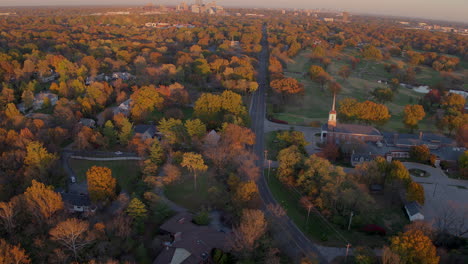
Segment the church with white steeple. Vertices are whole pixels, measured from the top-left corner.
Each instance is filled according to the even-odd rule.
[[[371,126],[366,125],[352,124],[342,124],[338,123],[337,117],[336,104],[336,94],[334,94],[333,99],[332,108],[329,114],[328,122],[322,126],[321,131],[321,142],[333,143],[337,144],[341,142],[344,142],[352,140],[358,140],[364,142],[377,142],[383,140],[383,136],[378,129]]]

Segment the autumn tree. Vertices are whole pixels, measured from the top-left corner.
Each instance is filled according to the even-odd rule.
[[[422,185],[416,182],[413,181],[409,183],[406,190],[406,199],[409,201],[415,201],[422,205],[424,205],[425,200],[424,193],[424,189]]]
[[[460,173],[464,179],[468,177],[468,151],[466,151],[462,154],[461,154],[458,160],[458,165],[460,169]]]
[[[91,243],[93,240],[92,236],[89,233],[89,223],[75,218],[70,218],[62,222],[58,223],[56,227],[52,228],[49,232],[51,239],[55,241],[63,246],[68,250],[72,252],[76,262],[78,260],[78,256],[80,251]]]
[[[134,92],[131,96],[132,101],[131,106],[131,115],[134,120],[143,120],[150,113],[156,108],[161,110],[163,105],[164,99],[158,92],[154,84],[149,86],[143,86]]]
[[[277,178],[283,182],[283,183],[294,184],[293,176],[294,176],[301,164],[303,160],[303,155],[295,144],[289,147],[279,151],[277,159],[279,164]]]
[[[346,80],[348,79],[351,74],[351,68],[347,65],[345,65],[341,67],[338,73],[339,76]]]
[[[159,165],[163,164],[165,159],[164,150],[161,145],[161,144],[158,139],[154,139],[154,140],[151,146],[150,151],[149,157],[151,161],[157,165]]]
[[[255,182],[253,181],[246,181],[248,182],[243,182],[238,185],[237,187],[236,194],[235,196],[238,201],[245,202],[252,200],[258,193],[258,188]]]
[[[146,205],[137,198],[135,197],[136,198],[132,198],[126,210],[126,213],[130,216],[137,222],[144,220],[147,217],[148,211],[146,208]]]
[[[197,177],[198,173],[200,173],[205,172],[208,168],[208,167],[204,162],[203,157],[199,154],[191,152],[186,152],[188,153],[184,153],[182,163],[181,161],[181,166],[186,168],[193,174],[194,180],[194,188],[196,191],[197,187]]]
[[[406,105],[404,109],[404,124],[413,131],[413,130],[418,128],[418,123],[425,117],[425,113],[424,108],[420,105]]]
[[[383,58],[382,54],[380,50],[374,46],[370,45],[368,45],[364,47],[361,52],[363,57],[367,59],[381,60]]]
[[[338,82],[334,81],[330,81],[329,83],[328,81],[328,89],[332,94],[336,94],[340,93],[340,92],[342,88],[342,87]]]
[[[410,149],[410,158],[416,161],[425,163],[429,161],[430,159],[431,153],[429,148],[425,145],[419,145],[417,146],[412,146]]]
[[[256,242],[264,235],[267,229],[267,224],[266,220],[262,211],[254,209],[244,209],[242,212],[241,222],[240,222],[239,226],[234,228],[233,233],[232,241],[231,242],[233,247],[236,251],[248,253],[253,251],[258,245]]]
[[[126,145],[129,141],[131,138],[133,134],[133,126],[131,122],[125,116],[121,115],[117,115],[113,117],[116,125],[119,129],[118,136],[119,141],[122,145]]]
[[[24,195],[24,200],[26,207],[30,214],[34,216],[41,221],[50,219],[55,213],[63,209],[64,205],[60,194],[53,191],[53,186],[47,186],[42,183],[32,180],[32,185],[25,190]]]
[[[20,247],[20,245],[15,246],[8,243],[4,240],[5,239],[0,238],[0,263],[5,264],[27,264],[31,263],[31,261],[28,255],[25,250]]]
[[[104,202],[112,200],[116,194],[116,179],[112,177],[111,169],[104,167],[93,166],[86,172],[88,189],[90,197],[93,201],[104,201]]]
[[[24,104],[24,107],[27,109],[31,108],[33,106],[34,98],[34,92],[29,89],[28,89],[23,92],[21,97]]]
[[[397,236],[391,238],[391,243],[390,247],[391,251],[397,254],[400,258],[400,263],[403,264],[421,263],[430,264],[435,264],[439,263],[439,256],[437,256],[436,249],[429,237],[423,234],[423,232],[419,230],[410,230],[404,233],[401,233]]]
[[[45,177],[47,172],[58,158],[57,155],[48,152],[41,142],[37,141],[31,141],[26,147],[26,156],[24,160],[24,165],[25,163],[26,169],[25,174],[33,178],[37,177],[42,180],[47,180]]]
[[[271,81],[270,85],[274,91],[280,94],[283,101],[285,101],[287,97],[291,95],[300,94],[304,92],[304,86],[300,82],[293,78],[283,78],[279,79],[276,79],[272,81]]]

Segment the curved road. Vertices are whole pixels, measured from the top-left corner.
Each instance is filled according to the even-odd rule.
[[[257,182],[260,195],[264,203],[264,208],[265,213],[273,218],[275,225],[273,226],[275,239],[280,245],[285,252],[296,260],[300,260],[303,257],[307,257],[312,260],[316,259],[323,263],[328,263],[317,248],[299,229],[288,217],[277,217],[270,215],[266,208],[267,204],[278,204],[273,197],[269,189],[263,172],[264,138],[264,123],[266,108],[266,100],[265,96],[267,91],[268,83],[268,63],[269,59],[267,33],[266,24],[263,27],[263,37],[261,42],[262,50],[259,56],[259,64],[257,80],[259,87],[252,97],[250,113],[252,124],[252,128],[256,135],[256,143],[253,149],[259,158],[257,165],[261,168],[262,176]]]

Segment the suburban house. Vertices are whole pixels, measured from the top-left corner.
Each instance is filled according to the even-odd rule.
[[[384,140],[385,144],[389,147],[408,148],[415,146],[422,145],[426,145],[430,149],[438,149],[442,147],[451,146],[455,146],[456,142],[454,140],[444,136],[443,135],[427,133],[420,132],[419,134],[410,134],[388,133],[384,133]]]
[[[44,76],[46,77],[42,76],[40,77],[40,81],[43,83],[48,83],[53,81],[59,78],[59,74],[53,70],[50,70],[50,73],[52,73],[48,76]]]
[[[141,139],[145,140],[150,138],[154,138],[158,133],[155,125],[136,125],[134,129],[135,135],[140,137]]]
[[[203,142],[207,145],[212,146],[216,146],[220,140],[221,138],[221,137],[215,130],[211,130],[204,138]]]
[[[405,210],[408,216],[410,221],[423,220],[424,220],[424,215],[422,214],[420,205],[416,202],[414,201],[405,204]]]
[[[29,108],[26,107],[24,103],[20,103],[16,105],[17,109],[22,113],[24,114],[25,113],[32,108],[35,111],[40,110],[43,106],[45,101],[49,101],[51,106],[53,106],[57,103],[58,99],[58,96],[48,91],[44,92],[41,92],[35,95],[34,97],[32,106]]]
[[[86,118],[81,118],[79,122],[81,124],[84,126],[91,127],[89,128],[94,128],[96,123],[96,121],[92,119]]]
[[[34,110],[38,110],[42,108],[44,104],[47,100],[49,101],[51,106],[53,106],[57,103],[58,99],[58,96],[48,91],[44,92],[41,92],[35,95],[33,103],[33,106],[32,106]]]
[[[103,73],[100,74],[95,76],[90,76],[85,79],[85,84],[88,85],[92,84],[93,82],[100,81],[98,82],[106,81],[106,82],[110,80],[111,78],[107,76]]]
[[[121,103],[118,107],[114,108],[113,113],[115,115],[119,114],[120,113],[125,114],[123,115],[128,116],[130,112],[131,107],[132,99],[129,99]]]
[[[84,194],[62,193],[61,192],[62,200],[63,200],[65,204],[67,209],[71,212],[94,212],[96,209],[96,207],[92,205],[89,196]]]
[[[164,248],[154,261],[153,264],[188,264],[213,263],[210,254],[213,248],[218,248],[224,251],[228,251],[229,249],[227,239],[229,235],[221,231],[218,231],[209,226],[199,226],[193,223],[192,222],[192,214],[188,213],[179,213],[163,224],[160,228],[164,233],[170,234],[171,238],[170,241],[164,241]]]
[[[116,72],[114,73],[113,73],[111,78],[114,80],[119,79],[123,79],[121,80],[126,81],[134,78],[136,77],[131,74],[127,72]]]
[[[341,141],[348,141],[353,139],[358,140],[364,142],[373,142],[377,143],[383,140],[383,136],[380,131],[375,128],[371,126],[355,124],[339,124],[336,117],[337,113],[335,109],[336,97],[334,94],[332,109],[329,113],[329,119],[327,123],[322,126],[321,131],[321,141],[324,142],[325,136],[328,143],[338,143]]]

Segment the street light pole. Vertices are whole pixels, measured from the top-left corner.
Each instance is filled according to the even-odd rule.
[[[352,210],[351,212],[348,226],[348,232],[350,230],[351,222],[352,222],[353,214],[354,214]]]

